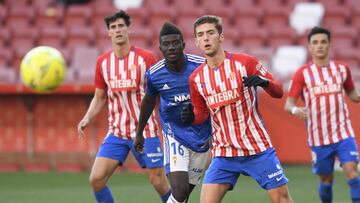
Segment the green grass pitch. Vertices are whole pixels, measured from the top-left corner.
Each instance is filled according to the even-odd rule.
[[[88,173],[81,173],[77,174],[67,173],[0,173],[0,203],[84,203],[95,202],[92,193],[88,184]],[[157,203],[161,202],[159,198],[148,182],[145,174],[115,173],[109,183],[116,202],[127,203],[139,203],[143,202],[150,203]],[[286,166],[285,171],[290,181],[289,186],[290,191],[295,203],[315,203],[320,202],[317,193],[318,178],[312,174],[310,166]],[[245,202],[258,203],[269,202],[265,191],[259,188],[256,182],[247,177],[241,175],[234,190],[227,193],[223,201],[225,203]],[[343,175],[341,172],[335,172],[334,195],[334,202],[339,203],[350,203],[349,190]],[[190,198],[189,203],[199,203],[200,187],[196,187]]]

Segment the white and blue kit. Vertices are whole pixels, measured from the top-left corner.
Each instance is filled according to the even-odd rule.
[[[205,122],[200,125],[189,125],[185,124],[181,121],[180,112],[190,101],[189,77],[196,68],[204,62],[204,58],[189,54],[185,55],[186,61],[182,72],[175,72],[169,69],[165,60],[160,61],[149,69],[146,74],[147,85],[146,94],[155,97],[160,94],[160,104],[159,108],[161,124],[165,140],[165,160],[167,173],[175,171],[189,171],[190,184],[197,184],[204,170],[208,156],[207,152],[210,146],[209,140],[212,133],[210,118]]]

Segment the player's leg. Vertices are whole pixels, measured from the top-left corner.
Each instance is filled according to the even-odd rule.
[[[97,156],[95,160],[90,174],[89,181],[93,189],[95,197],[97,200],[97,202],[111,203],[114,202],[110,189],[106,185],[110,177],[113,173],[116,168],[119,164],[123,163],[128,153],[129,149],[123,140],[119,139],[119,138],[112,135],[108,135],[104,140],[103,144],[100,147]]]
[[[337,153],[342,167],[350,189],[351,198],[353,203],[360,203],[360,180],[358,176],[357,170],[358,158],[358,151],[356,143],[354,139],[355,138],[349,138],[340,142],[337,147]]]
[[[318,190],[319,196],[322,202],[323,203],[331,203],[332,201],[333,191],[332,193],[333,181],[334,177],[333,176],[333,171],[336,153],[335,152],[335,144],[323,146],[316,147],[312,147],[311,149],[312,151],[313,173],[319,176],[320,183],[319,184]]]
[[[235,185],[240,174],[242,170],[241,162],[238,160],[239,158],[215,157],[214,156],[211,163],[205,173],[203,183],[201,190],[200,199],[200,203],[220,203],[227,191],[232,190]]]
[[[244,170],[244,174],[250,176],[257,181],[259,185],[267,191],[271,202],[276,203],[292,203],[292,199],[288,190],[287,186],[288,180],[285,174],[280,162],[277,157],[275,150],[271,148],[265,151],[255,155],[245,158],[243,162]]]
[[[162,151],[160,139],[157,137],[152,138],[146,138],[144,142],[144,153],[140,154],[136,152],[134,146],[130,146],[133,154],[136,159],[141,167],[148,169],[149,181],[160,196],[163,202],[166,202],[170,195],[171,195],[171,191],[167,180],[163,166],[164,164],[163,151]]]

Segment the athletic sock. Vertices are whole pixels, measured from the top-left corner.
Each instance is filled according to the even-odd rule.
[[[332,201],[332,183],[320,183],[319,188],[319,195],[322,202],[323,203],[331,203]]]
[[[353,203],[360,203],[360,179],[357,177],[358,178],[354,178],[347,181],[350,188],[351,198]]]
[[[162,202],[165,203],[166,203],[169,198],[171,194],[171,188],[167,193],[162,196],[161,197]]]
[[[111,192],[109,188],[107,187],[109,186],[105,186],[101,191],[94,192],[95,197],[97,201],[97,203],[114,203],[114,200]]]

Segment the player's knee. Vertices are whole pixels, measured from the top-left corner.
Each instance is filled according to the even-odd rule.
[[[188,188],[184,187],[183,188],[179,187],[177,188],[173,188],[172,191],[172,196],[179,202],[183,202],[187,199],[189,195],[189,191]]]
[[[94,174],[90,174],[89,178],[89,182],[94,190],[97,191],[101,190],[104,186],[105,188],[106,183],[105,178],[101,176]]]

